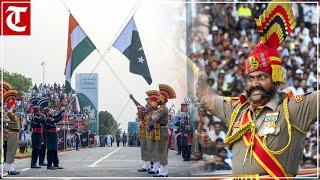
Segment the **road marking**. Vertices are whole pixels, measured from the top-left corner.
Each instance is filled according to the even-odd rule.
[[[21,171],[26,171],[32,169],[30,168],[25,168],[23,169],[19,170]]]
[[[122,147],[119,148],[111,152],[105,156],[98,160],[92,164],[87,167],[96,167],[97,165],[98,164],[102,161],[107,158],[114,153],[122,148]]]

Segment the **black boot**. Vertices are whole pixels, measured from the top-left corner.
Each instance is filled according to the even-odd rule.
[[[18,175],[19,173],[20,172],[13,170],[15,171],[8,171],[8,175]]]

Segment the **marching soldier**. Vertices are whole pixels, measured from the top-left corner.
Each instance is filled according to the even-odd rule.
[[[138,113],[139,123],[140,121],[139,130],[139,138],[140,144],[141,158],[143,162],[143,164],[141,168],[137,170],[140,172],[145,172],[150,170],[150,162],[149,151],[148,153],[147,148],[146,129],[146,118],[147,109],[140,104],[133,96],[133,95],[130,94],[130,97],[137,107]]]
[[[164,84],[160,84],[159,86],[160,94],[159,98],[160,100],[160,105],[156,112],[151,115],[151,118],[154,123],[154,130],[156,145],[156,149],[159,160],[160,165],[159,170],[159,174],[153,176],[156,177],[167,177],[168,175],[168,170],[167,166],[168,162],[168,149],[167,145],[168,135],[168,130],[167,125],[169,116],[168,115],[168,109],[166,106],[167,101],[168,103],[168,99],[172,99],[176,98],[176,95],[174,90],[169,86]]]
[[[39,166],[37,166],[37,162],[39,155],[39,154],[41,147],[41,142],[43,142],[42,137],[42,132],[43,132],[41,124],[43,124],[45,120],[44,119],[44,115],[40,113],[40,109],[38,106],[34,106],[33,109],[33,113],[34,113],[33,117],[31,121],[32,135],[32,149],[31,166],[29,167],[34,168],[42,168]]]
[[[47,115],[45,123],[45,126],[44,126],[47,132],[47,136],[46,147],[48,151],[47,154],[47,169],[50,170],[63,169],[63,168],[59,166],[59,162],[57,150],[58,146],[58,139],[57,134],[56,123],[57,123],[62,120],[62,115],[64,111],[64,109],[55,116],[54,117],[50,109],[46,107],[44,110],[44,113],[45,111]],[[53,167],[52,165],[53,163]]]
[[[319,91],[295,96],[291,93],[277,93],[279,85],[284,82],[281,59],[278,54],[277,49],[286,36],[291,32],[295,26],[295,22],[290,3],[271,3],[256,22],[258,30],[260,33],[260,41],[245,62],[245,67],[247,79],[246,94],[234,98],[219,96],[213,93],[211,89],[203,80],[199,80],[197,84],[196,94],[201,103],[216,116],[220,118],[228,127],[228,131],[224,142],[233,150],[232,167],[232,172],[235,177],[256,177],[261,176],[274,178],[296,176],[299,169],[299,163],[302,158],[303,142],[308,131],[317,118],[317,102],[319,95]]]

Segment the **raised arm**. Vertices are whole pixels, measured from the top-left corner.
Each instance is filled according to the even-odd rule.
[[[220,96],[213,92],[211,88],[203,79],[199,79],[197,83],[196,90],[196,95],[198,99],[202,106],[203,107],[211,112],[211,113],[219,118],[228,126],[231,115],[234,108],[235,106],[233,102],[239,100],[236,98],[226,97]]]
[[[57,115],[53,116],[53,120],[54,118],[53,122],[56,123],[62,120],[62,114],[63,114],[65,110],[61,110],[63,111],[60,111]]]
[[[210,111],[214,114],[214,110],[215,110],[214,106],[215,100],[217,95],[215,94],[211,88],[203,79],[199,79],[196,88],[196,95],[198,99],[204,108],[208,109]]]

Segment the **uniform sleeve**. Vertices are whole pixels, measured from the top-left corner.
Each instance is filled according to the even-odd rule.
[[[60,113],[52,118],[54,119],[53,122],[56,123],[60,122],[63,118],[62,117],[62,113],[64,112],[60,112]]]
[[[226,98],[227,97],[219,96],[215,96],[214,103],[214,105],[213,114],[223,121],[226,125],[228,127],[231,114],[233,110],[233,106],[232,106],[231,102],[227,101]]]
[[[317,100],[319,100],[319,91],[315,91],[313,92],[308,94],[295,96],[291,98],[288,105],[289,107],[289,112],[291,123],[304,131],[308,131],[309,130],[311,125],[317,120]]]
[[[157,122],[160,118],[161,117],[165,114],[167,113],[168,109],[166,106],[160,106],[157,111],[156,110],[155,116],[152,116],[153,120],[153,121]]]

